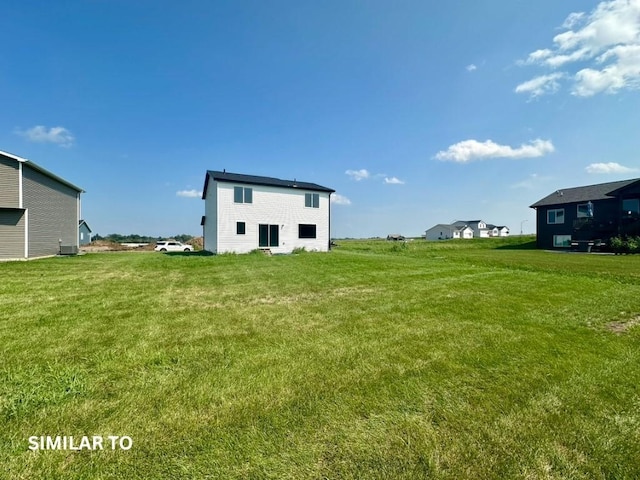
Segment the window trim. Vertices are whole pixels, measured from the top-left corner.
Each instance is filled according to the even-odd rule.
[[[554,248],[567,248],[571,246],[572,236],[570,235],[565,234],[562,234],[558,235],[553,235],[553,240],[552,238]],[[561,239],[559,238],[564,238],[561,242],[557,240]]]
[[[576,218],[592,218],[594,210],[593,202],[591,202],[591,211],[592,215],[590,217],[589,214],[589,202],[585,203],[577,204],[576,209]],[[583,207],[584,211],[580,211],[580,207]]]
[[[319,206],[320,200],[319,202],[320,197],[319,193],[305,193],[305,207],[308,208],[319,208]]]
[[[622,199],[622,212],[625,214],[631,214],[631,215],[640,213],[640,199],[636,198],[628,198],[626,199]],[[625,209],[624,207],[624,203],[627,202],[631,202],[631,201],[635,202],[637,207],[635,210],[631,209]]]
[[[565,214],[564,208],[560,208],[562,209],[551,209],[547,210],[547,224],[551,225],[560,224],[564,224]],[[554,213],[554,220],[556,221],[550,221],[550,215],[553,211]],[[562,212],[560,216],[562,217],[562,221],[557,221],[558,219],[558,212]]]
[[[234,204],[253,204],[253,187],[234,186]],[[241,201],[239,201],[239,197],[241,197]]]
[[[317,239],[317,224],[298,224],[298,238],[301,239]],[[310,229],[314,230],[312,234],[310,233],[303,235],[303,230],[312,230]]]
[[[280,225],[272,224],[258,224],[258,248],[280,247],[279,236]],[[266,239],[263,235],[263,232],[266,233]],[[264,239],[264,242],[260,241]]]

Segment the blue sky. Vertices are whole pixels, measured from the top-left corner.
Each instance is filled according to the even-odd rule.
[[[534,211],[527,206],[559,188],[640,177],[640,0],[583,1],[453,0],[444,2],[359,0],[319,1],[92,0],[10,1],[3,5],[3,43],[0,49],[0,149],[29,159],[83,188],[83,216],[95,232],[150,235],[199,234],[204,205],[200,197],[206,170],[213,169],[313,182],[335,189],[332,217],[333,237],[385,236],[391,232],[417,236],[436,223],[478,219],[530,233],[535,230]]]

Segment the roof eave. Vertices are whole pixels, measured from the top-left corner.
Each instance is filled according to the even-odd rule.
[[[65,180],[42,167],[30,160],[4,151],[0,151],[0,155],[6,156],[6,157],[14,159],[20,163],[25,164],[37,171],[65,185],[75,190],[80,193],[87,193],[83,189]]]

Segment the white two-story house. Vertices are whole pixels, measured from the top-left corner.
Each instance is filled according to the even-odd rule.
[[[334,190],[312,183],[218,171],[207,171],[203,191],[205,203],[205,214],[202,220],[205,250],[215,253],[246,253],[258,249],[267,249],[273,253],[289,253],[298,248],[315,251],[328,251],[330,247],[330,197]]]

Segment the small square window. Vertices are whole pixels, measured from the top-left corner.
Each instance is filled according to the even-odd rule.
[[[547,211],[547,223],[550,224],[563,224],[564,222],[564,209],[553,209]]]
[[[572,238],[571,235],[554,235],[553,238],[553,245],[554,247],[563,248],[567,248],[571,246],[571,242]]]
[[[247,187],[243,187],[236,186],[234,189],[234,203],[252,203],[252,188]]]
[[[640,199],[623,199],[622,204],[622,209],[624,214],[631,215],[640,213]]]
[[[314,224],[299,224],[299,238],[302,239],[313,239],[317,238],[316,235],[316,225]]]
[[[589,203],[579,204],[577,206],[577,218],[589,218],[593,217],[593,213],[594,211],[592,202],[587,202]]]
[[[315,193],[306,193],[305,196],[305,207],[314,208],[319,208],[319,194]]]
[[[241,235],[245,235],[246,233],[246,226],[245,222],[237,222],[236,225],[236,234]]]

